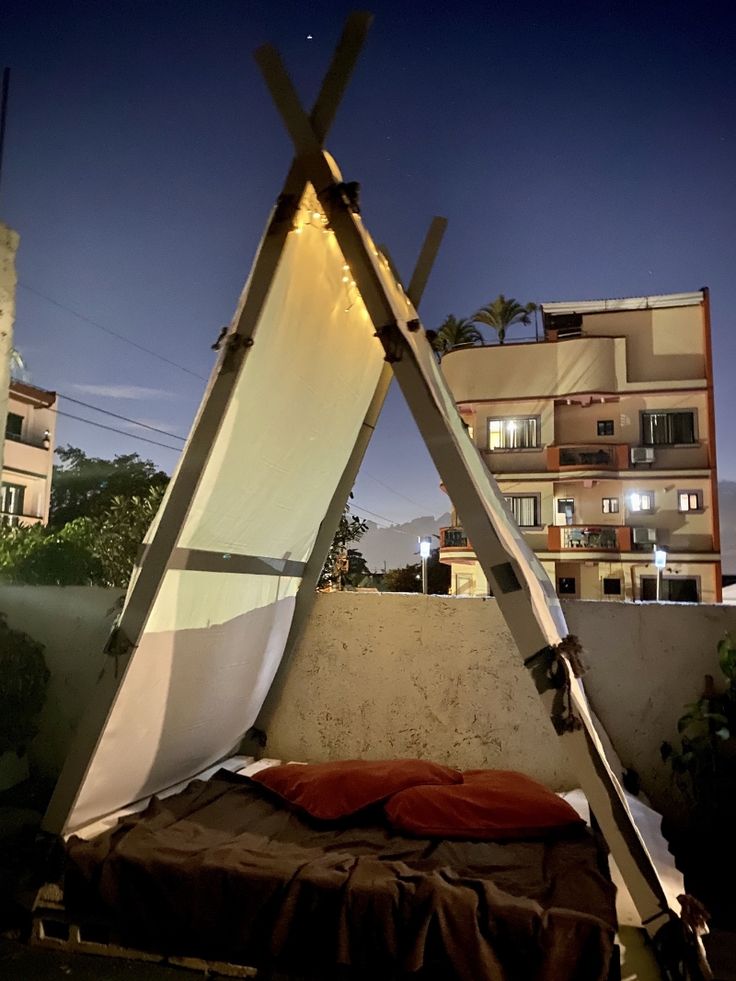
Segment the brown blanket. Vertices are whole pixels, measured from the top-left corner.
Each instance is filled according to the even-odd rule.
[[[145,812],[123,819],[114,829],[89,842],[74,838],[68,842],[67,905],[83,916],[99,910],[100,900],[113,912],[125,942],[171,954],[187,954],[289,971],[300,977],[394,979],[402,978],[483,981],[603,981],[607,978],[615,927],[614,889],[608,877],[602,850],[592,834],[582,829],[561,840],[502,843],[414,839],[393,834],[379,812],[328,826],[300,817],[247,778],[221,772],[207,782],[195,781],[181,794],[152,802]]]

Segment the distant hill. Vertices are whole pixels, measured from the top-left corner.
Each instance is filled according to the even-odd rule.
[[[721,481],[719,485],[719,501],[722,563],[723,574],[736,575],[736,481]]]
[[[429,516],[418,517],[408,522],[387,527],[380,527],[374,522],[368,521],[369,529],[356,545],[365,558],[368,566],[372,571],[381,572],[384,568],[389,569],[398,568],[417,561],[418,547],[417,541],[418,537],[438,534],[440,527],[450,526],[450,516],[449,512],[436,518]]]

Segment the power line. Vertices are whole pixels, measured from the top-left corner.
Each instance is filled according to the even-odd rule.
[[[362,475],[368,477],[394,494],[415,505],[420,508],[425,509],[426,506],[402,493],[398,491],[366,471],[362,471]],[[432,515],[434,512],[432,508],[426,508]]]
[[[151,425],[113,412],[92,404],[71,397],[61,392],[57,392],[57,395],[65,400],[132,424],[163,435],[172,438],[185,442],[186,438]]]
[[[92,426],[123,435],[133,439],[141,441],[172,450],[178,453],[182,452],[182,447],[175,447],[132,433],[89,420],[63,411],[59,409],[52,409],[57,415],[76,420]]]
[[[114,337],[163,362],[175,367],[193,377],[206,381],[205,377],[162,355],[141,345],[122,334],[84,315],[25,283],[18,282],[18,285],[27,291],[41,298],[75,317],[81,321]]]
[[[386,517],[371,511],[351,502],[350,507],[386,522],[391,526],[393,530],[401,534],[404,534],[413,537],[410,533],[403,531],[394,526],[398,523]]]

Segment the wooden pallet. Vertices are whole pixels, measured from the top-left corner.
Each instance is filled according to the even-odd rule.
[[[200,972],[206,977],[217,976],[236,978],[258,978],[258,972],[256,968],[222,961],[212,961],[194,957],[180,957],[155,953],[125,946],[121,943],[112,925],[104,921],[74,922],[68,915],[64,906],[62,889],[57,885],[47,884],[39,890],[33,905],[31,940],[32,945],[54,950],[141,961],[183,968]]]

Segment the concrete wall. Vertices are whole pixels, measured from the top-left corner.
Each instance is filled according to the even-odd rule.
[[[420,755],[461,766],[502,766],[520,769],[559,789],[576,781],[559,752],[556,739],[493,599],[337,593],[318,595],[312,618],[286,667],[280,673],[257,724],[268,733],[267,755],[280,758],[319,759],[359,756]],[[637,770],[648,793],[661,811],[673,811],[673,790],[669,771],[660,760],[661,741],[676,738],[676,724],[685,704],[699,697],[705,672],[720,678],[715,648],[727,628],[736,633],[736,607],[610,603],[577,601],[563,604],[571,631],[583,639],[590,668],[584,680],[594,706],[605,724],[624,764]]]
[[[10,375],[10,357],[13,347],[13,327],[15,316],[15,296],[17,280],[15,265],[15,257],[19,243],[19,234],[0,221],[0,474],[2,473],[3,459],[3,447],[6,425],[7,404]]]
[[[5,613],[9,626],[26,632],[45,646],[45,657],[51,675],[39,733],[29,751],[31,762],[43,775],[56,776],[61,768],[80,718],[91,697],[106,656],[102,652],[117,611],[116,604],[123,594],[120,590],[95,587],[53,587],[14,585],[0,585],[0,612]]]
[[[347,757],[421,756],[464,767],[497,766],[521,769],[557,788],[575,785],[575,777],[560,754],[555,736],[493,599],[462,599],[389,594],[330,593],[317,595],[313,614],[295,650],[279,674],[257,724],[268,733],[265,756],[312,760]],[[644,787],[660,810],[672,812],[673,796],[669,770],[660,762],[660,742],[676,739],[676,723],[685,705],[699,696],[705,672],[720,678],[715,646],[727,628],[736,635],[736,606],[580,602],[563,603],[570,629],[583,640],[590,669],[584,678],[587,690],[623,761],[640,773]],[[26,631],[45,645],[51,680],[40,732],[31,749],[32,762],[48,775],[58,773],[79,718],[91,696],[105,657],[102,651],[121,591],[81,587],[0,586],[0,608],[12,626]]]

